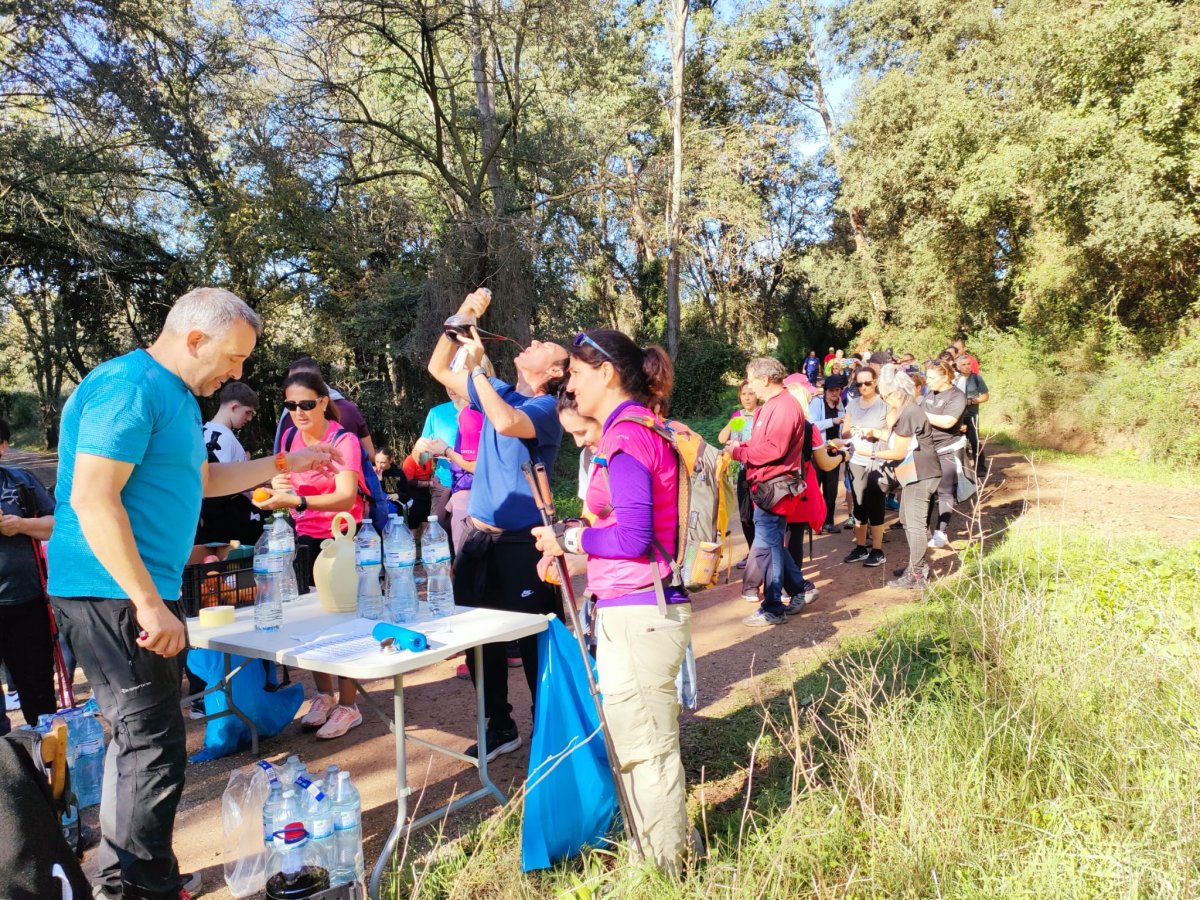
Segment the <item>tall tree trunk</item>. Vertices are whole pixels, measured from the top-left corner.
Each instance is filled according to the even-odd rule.
[[[683,99],[686,29],[689,11],[688,0],[671,0],[672,13],[669,18],[672,79],[672,114],[673,160],[667,216],[668,248],[667,273],[667,348],[672,358],[676,358],[679,350],[681,309],[680,300],[680,271],[681,205],[683,162]]]
[[[832,155],[839,177],[843,177],[844,170],[842,149],[839,134],[831,114],[823,87],[823,81],[815,47],[815,34],[812,23],[812,11],[807,0],[801,0],[800,6],[807,47],[807,61],[810,68],[814,95],[830,146]],[[863,222],[863,212],[860,208],[851,206],[849,217],[857,255],[860,261],[867,290],[878,326],[886,325],[890,312]]]
[[[506,211],[508,202],[497,159],[499,139],[496,124],[496,104],[493,83],[495,79],[493,69],[487,57],[487,48],[484,41],[483,11],[480,0],[469,0],[469,35],[473,78],[479,115],[482,158],[486,161],[485,170],[495,212],[499,217]]]

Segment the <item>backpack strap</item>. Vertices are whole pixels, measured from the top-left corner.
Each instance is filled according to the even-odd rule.
[[[668,611],[665,595],[665,586],[657,565],[658,558],[667,563],[672,573],[671,586],[685,591],[682,569],[688,515],[690,508],[690,474],[677,444],[676,435],[665,423],[651,416],[631,413],[623,415],[613,423],[632,422],[647,428],[665,440],[674,452],[677,463],[677,551],[675,555],[670,554],[656,536],[653,537],[648,561],[650,565],[659,613],[665,617]]]

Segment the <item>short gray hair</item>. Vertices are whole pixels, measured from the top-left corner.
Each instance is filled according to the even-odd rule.
[[[902,367],[896,364],[886,364],[880,370],[878,387],[880,396],[885,397],[896,392],[903,393],[909,402],[915,399],[917,392],[915,383]]]
[[[257,336],[261,336],[263,328],[262,318],[240,298],[231,292],[220,288],[200,287],[187,292],[176,301],[165,320],[164,331],[183,335],[196,329],[211,337],[222,336],[238,320],[244,321],[254,329]]]
[[[766,378],[769,382],[781,384],[787,375],[787,370],[779,360],[771,357],[761,357],[750,360],[746,367],[747,377]]]

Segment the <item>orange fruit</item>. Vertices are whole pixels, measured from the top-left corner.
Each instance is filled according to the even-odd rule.
[[[253,491],[252,498],[254,502],[262,503],[268,501],[272,495],[271,491],[263,487],[258,487]]]

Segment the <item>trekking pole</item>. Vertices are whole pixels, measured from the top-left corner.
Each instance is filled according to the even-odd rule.
[[[583,661],[590,692],[595,706],[617,794],[618,802],[626,835],[631,839],[640,856],[645,857],[641,842],[632,824],[631,807],[620,773],[620,765],[607,723],[585,638],[576,607],[576,600],[570,575],[564,555],[556,555],[554,559],[566,612]],[[556,514],[549,479],[544,464],[527,462],[521,467],[531,488],[534,500],[545,526],[552,528],[556,525]]]

